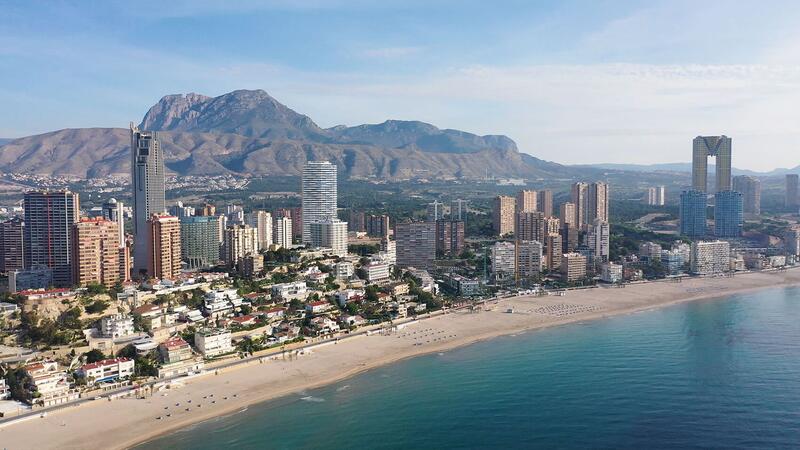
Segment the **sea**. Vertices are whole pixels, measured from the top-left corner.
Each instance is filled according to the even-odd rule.
[[[800,288],[777,289],[694,302],[615,317],[573,324],[497,338],[437,354],[416,357],[370,371],[323,388],[305,391],[250,407],[238,413],[204,422],[135,447],[139,449],[525,449],[529,448],[680,449],[700,448],[707,449],[800,448]]]

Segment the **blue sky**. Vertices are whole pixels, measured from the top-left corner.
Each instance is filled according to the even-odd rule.
[[[800,165],[796,106],[800,98],[800,8],[794,2],[702,1],[389,1],[259,1],[219,2],[201,1],[0,2],[0,137],[17,137],[70,127],[124,127],[130,121],[138,122],[148,107],[165,94],[195,92],[213,96],[241,88],[260,88],[324,126],[380,122],[387,119],[415,119],[482,134],[506,134],[516,140],[521,150],[549,160],[567,163],[612,162],[646,163],[688,161],[691,138],[699,134],[726,134],[734,138],[734,165],[759,170]]]

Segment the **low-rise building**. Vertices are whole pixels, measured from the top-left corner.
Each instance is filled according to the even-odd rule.
[[[285,302],[297,299],[300,300],[305,300],[308,294],[307,284],[303,281],[295,281],[297,282],[282,283],[271,286],[271,290],[272,298],[279,298]]]
[[[363,299],[365,292],[359,289],[344,289],[346,290],[339,291],[334,294],[334,297],[336,301],[341,307],[345,307],[350,301],[357,299]]]
[[[367,281],[371,283],[379,283],[387,281],[390,279],[390,266],[388,263],[378,262],[373,261],[363,267],[366,274]]]
[[[100,332],[103,337],[110,338],[119,338],[135,334],[133,317],[125,314],[115,314],[101,318],[100,323]]]
[[[607,283],[617,283],[623,280],[623,266],[615,263],[608,262],[602,264],[601,269],[601,280]]]
[[[481,287],[479,279],[468,278],[457,274],[448,275],[443,277],[443,284],[452,292],[457,295],[466,297],[473,296],[481,295]]]
[[[342,261],[335,264],[334,269],[334,274],[337,279],[341,279],[345,280],[351,277],[354,273],[354,267],[353,263],[346,261]]]
[[[339,325],[336,322],[325,316],[319,316],[311,319],[308,327],[312,334],[317,336],[322,335],[330,334],[338,332],[340,329]]]
[[[134,375],[134,370],[135,364],[133,360],[126,358],[116,358],[112,359],[107,359],[83,365],[78,370],[78,375],[86,379],[88,385],[105,382],[129,378]]]
[[[207,358],[216,356],[232,352],[234,349],[232,345],[231,332],[228,330],[213,328],[205,328],[195,332],[195,346],[202,355]]]
[[[163,365],[159,368],[159,378],[165,378],[199,372],[203,369],[204,365],[202,359],[195,357],[191,347],[184,339],[176,336],[164,342],[158,346],[158,351]]]
[[[46,407],[67,402],[78,398],[78,392],[70,389],[66,372],[60,369],[58,363],[54,361],[47,360],[39,362],[32,363],[25,366],[24,370],[28,378],[26,385],[26,401],[31,404],[39,404]]]
[[[4,378],[0,378],[0,400],[6,400],[10,398],[11,396],[11,392]]]
[[[329,310],[333,307],[329,302],[325,301],[316,301],[310,302],[305,306],[306,311],[312,314],[319,314]]]

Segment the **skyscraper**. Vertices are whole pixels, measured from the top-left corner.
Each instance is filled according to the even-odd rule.
[[[223,261],[230,268],[234,267],[239,263],[240,259],[249,254],[254,255],[258,253],[258,246],[257,229],[247,225],[238,224],[229,226],[225,229],[222,250]]]
[[[743,198],[743,208],[744,214],[753,215],[760,215],[761,193],[761,183],[759,179],[751,176],[737,176],[733,178],[733,190],[742,194]]]
[[[534,211],[528,212],[521,212],[517,214],[516,231],[515,237],[521,241],[536,241],[543,242],[545,234],[545,217],[542,212]]]
[[[706,194],[704,191],[692,190],[681,192],[680,221],[680,234],[691,237],[702,237],[706,235],[707,231],[706,226],[707,204]]]
[[[125,245],[124,216],[124,204],[118,201],[113,197],[106,202],[102,204],[102,217],[110,221],[117,223],[119,238],[119,242],[121,247]]]
[[[347,255],[348,247],[348,240],[347,223],[334,218],[323,221],[317,221],[310,224],[311,237],[310,238],[310,246],[317,248],[330,248],[335,256],[343,257]]]
[[[661,185],[662,186],[650,187],[648,189],[644,196],[643,201],[646,204],[652,206],[664,206],[665,202],[665,186]]]
[[[493,227],[496,234],[500,236],[506,235],[515,232],[515,200],[513,197],[503,196],[498,196],[494,199],[493,210]]]
[[[563,226],[570,226],[577,227],[575,204],[571,202],[564,202],[559,209],[559,217]]]
[[[698,136],[693,141],[693,163],[692,168],[693,190],[707,192],[708,188],[707,183],[707,161],[709,156],[715,157],[716,161],[716,187],[713,192],[724,191],[731,190],[731,160],[732,140],[728,137],[723,135],[721,136]]]
[[[72,226],[79,218],[79,203],[78,194],[68,191],[58,191],[54,192],[27,192],[24,198],[25,224],[23,236],[23,258],[26,269],[45,267],[52,269],[53,275],[53,283],[57,286],[68,287],[73,284],[72,273]]]
[[[164,214],[166,209],[165,198],[164,160],[156,132],[141,131],[131,123],[131,147],[132,163],[131,161],[133,198],[134,266],[134,276],[138,276],[147,271],[149,254],[148,243],[148,237],[151,230],[148,222],[153,214]]]
[[[368,237],[388,237],[390,229],[389,215],[367,215],[365,218],[365,226]]]
[[[577,182],[572,185],[571,190],[571,202],[574,206],[575,210],[575,221],[574,226],[579,227],[588,223],[587,220],[589,208],[589,188],[587,183],[581,182]]]
[[[537,191],[533,190],[523,190],[518,192],[516,199],[516,213],[538,211],[537,203],[538,199]]]
[[[527,278],[536,276],[541,273],[543,260],[543,250],[542,243],[538,241],[517,241],[516,246],[516,272],[518,277]]]
[[[273,222],[271,214],[265,211],[253,211],[245,215],[245,223],[256,230],[259,249],[268,249],[272,242],[272,230]]]
[[[182,259],[190,270],[201,269],[211,267],[217,264],[220,254],[220,246],[218,236],[218,217],[213,216],[196,216],[184,217],[180,219],[181,254]]]
[[[89,219],[85,218],[74,224],[72,232],[73,258],[72,268],[73,272],[73,283],[83,286],[93,283],[111,287],[120,281],[120,252],[118,223],[102,218]]]
[[[153,214],[148,222],[147,257],[147,263],[146,274],[152,278],[174,280],[180,275],[181,267],[181,247],[180,222],[176,217],[163,214]]]
[[[292,219],[289,217],[277,217],[274,219],[273,236],[273,243],[279,248],[292,248],[292,238],[293,234],[292,229]]]
[[[589,185],[588,194],[588,211],[586,219],[586,225],[592,225],[595,220],[599,220],[605,222],[609,222],[609,187],[607,183],[603,182],[594,182]]]
[[[433,268],[436,254],[436,226],[435,222],[415,222],[413,223],[398,223],[395,227],[396,237],[397,265],[401,267],[414,267],[420,269],[428,269]]]
[[[743,195],[739,192],[729,190],[725,191],[720,191],[715,194],[715,198],[714,217],[715,221],[714,232],[716,237],[725,237],[729,238],[741,236],[743,227]]]
[[[552,190],[539,190],[537,196],[537,208],[547,217],[553,216],[553,197]]]
[[[798,207],[800,207],[800,176],[797,174],[786,174],[785,206],[793,212],[797,212]]]
[[[610,228],[608,223],[599,219],[595,219],[592,225],[590,225],[587,234],[587,243],[592,253],[592,263],[595,265],[609,261],[610,249]]]
[[[23,256],[24,252],[24,221],[20,218],[16,217],[0,223],[0,272],[4,273],[9,271],[20,270],[24,268],[24,260]]]
[[[464,237],[464,222],[456,220],[445,220],[443,219],[436,222],[436,239],[437,255],[446,256],[458,256],[463,252],[465,244]]]
[[[308,161],[303,169],[302,180],[302,242],[306,244],[310,243],[310,224],[316,222],[337,219],[337,169],[335,165],[327,161]]]

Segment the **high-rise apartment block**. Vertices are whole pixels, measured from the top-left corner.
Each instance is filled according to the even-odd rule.
[[[57,191],[53,192],[27,192],[24,197],[25,223],[23,235],[23,258],[26,269],[34,269],[44,267],[52,269],[53,282],[55,286],[68,287],[73,285],[72,272],[72,227],[79,217],[79,201],[78,194],[68,191]]]
[[[310,224],[310,243],[311,247],[328,248],[332,249],[332,254],[341,257],[347,256],[348,242],[347,222],[341,221],[337,219],[330,219],[323,221],[317,221]]]
[[[498,196],[494,199],[493,210],[493,227],[496,234],[500,236],[507,235],[515,232],[515,200],[513,197],[503,196]]]
[[[523,190],[519,191],[516,197],[516,213],[531,212],[538,211],[537,202],[538,204],[538,196],[537,191],[533,190]]]
[[[311,223],[332,220],[337,218],[337,169],[335,165],[327,161],[308,161],[304,167],[302,177],[302,243],[307,244],[311,243],[311,232],[310,227]]]
[[[784,236],[784,249],[788,255],[800,256],[800,228],[794,228],[787,230]]]
[[[239,263],[240,259],[249,254],[258,254],[258,243],[257,230],[251,226],[245,225],[231,225],[226,228],[224,235],[222,250],[223,260],[228,267],[234,267]]]
[[[715,173],[716,183],[714,192],[732,190],[731,177],[731,162],[732,140],[728,137],[723,135],[721,136],[698,136],[693,141],[692,189],[697,191],[708,192],[707,180],[708,174],[707,166],[708,162],[708,157],[713,156],[716,161],[716,169]]]
[[[433,222],[415,222],[413,223],[398,223],[395,227],[395,235],[397,258],[397,265],[401,267],[413,267],[426,270],[433,268],[436,254],[436,224]]]
[[[704,275],[716,274],[726,272],[730,270],[730,244],[725,241],[694,241],[691,246],[691,256],[690,261],[691,272],[695,274]]]
[[[785,206],[794,213],[798,212],[798,208],[800,208],[800,176],[797,174],[786,174],[785,202]]]
[[[134,266],[134,274],[138,276],[147,271],[149,258],[152,250],[149,246],[148,237],[152,227],[148,224],[153,214],[161,215],[166,212],[165,195],[165,180],[163,155],[157,133],[140,130],[131,123],[130,127],[131,135],[131,162],[133,198]],[[149,273],[147,275],[153,276],[155,274]]]
[[[100,284],[110,288],[120,281],[120,260],[119,227],[118,223],[99,217],[91,219],[85,218],[74,224],[72,229],[73,283],[83,286],[90,284]]]
[[[554,233],[545,236],[543,244],[544,258],[543,266],[551,271],[555,271],[559,270],[564,252],[563,249],[564,245],[562,242],[562,236]]]
[[[588,223],[587,221],[589,206],[589,188],[587,183],[581,182],[577,182],[572,185],[571,190],[571,202],[574,206],[575,210],[575,226],[580,228],[584,224]]]
[[[289,217],[276,217],[274,221],[273,232],[273,243],[279,248],[292,248],[292,238],[293,234],[292,227],[292,219]]]
[[[585,256],[578,253],[565,253],[561,260],[561,272],[562,280],[568,282],[573,282],[583,280],[586,276],[587,260]]]
[[[463,253],[465,246],[465,226],[463,221],[453,220],[443,220],[436,221],[436,239],[437,255],[448,257],[458,256]]]
[[[733,178],[733,191],[739,192],[742,194],[743,206],[743,211],[745,215],[756,216],[760,214],[761,200],[761,183],[759,179],[751,176],[737,176]]]
[[[147,251],[148,249],[146,275],[159,279],[175,280],[180,275],[181,267],[181,249],[180,222],[176,217],[163,214],[153,214],[147,224],[149,228]]]
[[[462,199],[456,199],[451,202],[451,206],[450,213],[451,219],[466,222],[467,208],[467,201]]]
[[[496,242],[491,249],[491,256],[492,272],[496,280],[508,279],[516,273],[516,245],[512,242]]]
[[[543,261],[543,247],[541,242],[537,241],[517,241],[516,246],[516,272],[518,277],[528,278],[537,276],[541,273]]]
[[[102,217],[110,221],[116,222],[118,226],[120,247],[125,245],[125,233],[124,226],[125,228],[124,215],[124,206],[123,202],[118,201],[113,197],[106,202],[102,204]]]
[[[269,212],[263,211],[252,211],[252,212],[245,214],[245,223],[256,230],[256,232],[259,249],[268,249],[272,242],[272,231],[273,221],[272,216]]]
[[[0,223],[0,272],[6,272],[24,269],[24,259],[23,255],[24,251],[24,223],[22,219],[17,217]]]
[[[743,229],[743,197],[742,193],[728,190],[729,191],[718,191],[715,195],[715,199],[714,218],[715,222],[714,231],[715,236],[720,237],[732,238],[741,236]]]
[[[525,241],[537,241],[542,242],[545,234],[545,217],[542,212],[534,211],[529,211],[527,212],[519,212],[517,215],[516,231],[515,236],[518,240]]]
[[[664,206],[665,202],[665,186],[661,185],[663,186],[649,187],[644,196],[644,203],[650,206]]]
[[[610,254],[610,227],[608,223],[599,219],[595,219],[591,226],[588,227],[587,238],[587,244],[591,251],[593,259],[592,261],[595,266],[605,262],[608,262]]]
[[[603,222],[609,222],[609,185],[604,182],[596,182],[589,185],[588,194],[588,210],[586,222],[587,225],[591,225],[595,220],[599,220]]]
[[[388,237],[390,229],[390,220],[388,215],[366,215],[365,222],[367,235],[371,237]]]
[[[564,202],[559,209],[559,217],[561,221],[563,226],[570,226],[577,227],[576,211],[575,204],[571,202]]]
[[[705,191],[693,190],[681,192],[680,219],[680,234],[685,236],[694,237],[704,237],[707,233],[706,223],[707,213],[707,200]]]
[[[218,218],[215,216],[193,216],[180,219],[182,259],[190,270],[208,268],[217,264],[220,254],[220,246],[218,236]]]
[[[537,193],[537,209],[541,212],[547,217],[553,216],[553,195],[552,190],[539,190]]]

